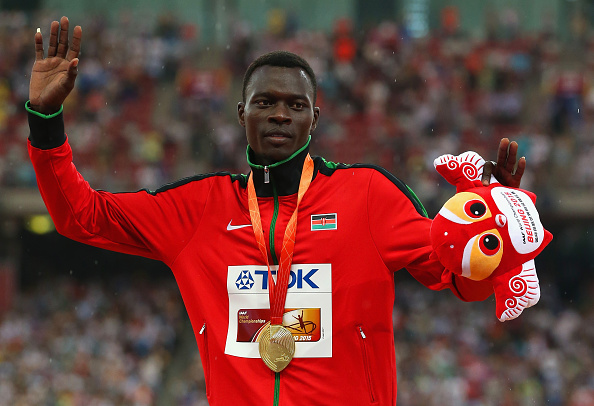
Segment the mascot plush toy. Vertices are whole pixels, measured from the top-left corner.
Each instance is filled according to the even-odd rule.
[[[496,315],[501,322],[518,317],[524,309],[535,305],[540,297],[540,288],[535,268],[534,259],[552,239],[552,234],[544,229],[535,206],[536,196],[529,191],[503,186],[492,177],[489,187],[484,187],[480,181],[485,160],[475,152],[466,152],[458,156],[444,155],[434,161],[435,168],[446,180],[457,188],[457,193],[446,202],[434,219],[431,229],[431,238],[433,253],[446,268],[459,275],[475,280],[489,280],[493,283],[496,302]]]

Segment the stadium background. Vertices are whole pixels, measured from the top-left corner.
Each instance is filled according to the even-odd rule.
[[[536,192],[543,221],[556,238],[536,262],[542,289],[542,301],[516,321],[501,324],[495,320],[493,300],[465,305],[446,292],[429,292],[403,272],[397,273],[394,319],[399,382],[398,406],[419,405],[594,405],[594,287],[592,274],[594,259],[594,36],[594,0],[382,0],[286,1],[259,0],[79,1],[1,0],[0,19],[0,405],[205,405],[204,381],[191,329],[171,273],[159,263],[92,249],[57,236],[40,199],[26,151],[27,124],[24,109],[33,54],[32,39],[37,26],[47,35],[50,21],[65,14],[85,31],[77,87],[65,106],[65,119],[77,166],[94,187],[114,191],[152,189],[183,176],[217,170],[246,173],[244,137],[235,117],[242,72],[255,56],[278,47],[300,53],[310,61],[319,79],[321,119],[313,139],[312,152],[340,162],[370,162],[382,165],[410,184],[432,214],[454,191],[435,174],[430,163],[437,155],[473,149],[491,158],[502,135],[517,140],[529,166],[522,185]]]

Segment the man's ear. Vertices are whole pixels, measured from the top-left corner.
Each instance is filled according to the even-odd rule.
[[[314,116],[311,127],[310,128],[310,133],[312,133],[316,128],[318,123],[320,111],[320,108],[318,107],[314,107],[313,112],[314,112]]]
[[[239,102],[237,106],[238,118],[239,124],[243,127],[245,127],[244,112],[245,114],[245,103],[243,102]]]

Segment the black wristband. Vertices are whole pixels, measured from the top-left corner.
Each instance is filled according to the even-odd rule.
[[[64,131],[63,110],[62,106],[55,114],[46,115],[35,111],[31,109],[29,100],[26,102],[25,107],[28,113],[28,121],[30,130],[29,139],[33,147],[41,149],[51,149],[61,146],[66,140],[66,135]]]

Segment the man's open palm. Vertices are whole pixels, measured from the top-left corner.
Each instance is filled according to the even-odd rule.
[[[50,36],[47,57],[44,58],[43,40],[41,32],[35,33],[35,62],[32,69],[29,93],[30,107],[41,113],[50,114],[58,111],[66,98],[73,89],[78,70],[78,57],[80,50],[82,31],[80,26],[74,27],[72,42],[69,47],[69,22],[67,17],[62,17],[60,21],[53,21],[50,30]]]

